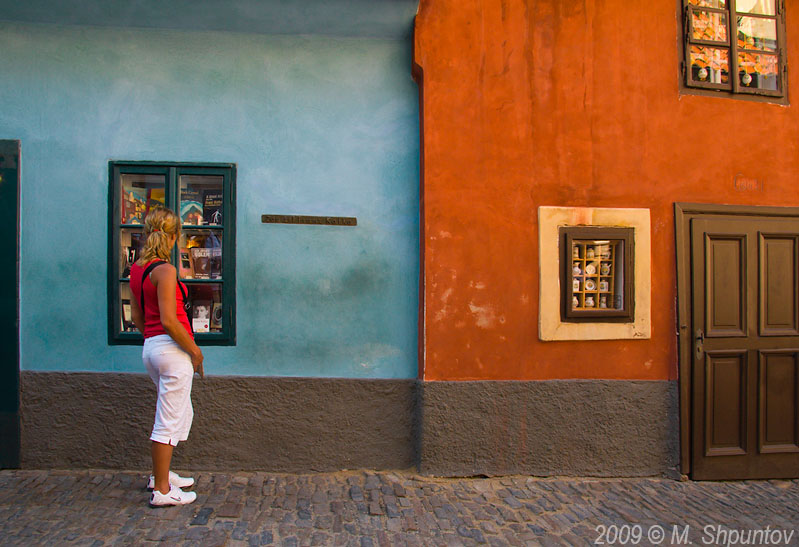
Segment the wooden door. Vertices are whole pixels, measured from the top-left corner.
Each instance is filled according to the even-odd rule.
[[[0,255],[2,259],[0,263],[0,468],[12,468],[20,466],[19,369],[18,290],[18,230],[19,222],[18,209],[19,159],[19,141],[0,140]]]
[[[730,479],[799,477],[799,286],[799,219],[754,217],[728,218],[695,218],[691,220],[691,268],[693,348],[692,379],[692,437],[691,464],[693,479]]]

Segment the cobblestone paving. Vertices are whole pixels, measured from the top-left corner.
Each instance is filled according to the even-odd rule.
[[[135,472],[61,471],[0,471],[0,545],[139,545],[158,542],[168,545],[231,546],[281,545],[413,546],[530,545],[585,545],[602,538],[605,544],[668,544],[691,540],[694,544],[735,544],[748,538],[750,544],[799,544],[799,481],[681,482],[665,479],[601,479],[508,477],[480,479],[439,479],[402,472],[347,472],[301,475],[258,473],[221,474],[207,472],[196,474],[198,501],[188,506],[155,509],[148,507],[144,474]]]

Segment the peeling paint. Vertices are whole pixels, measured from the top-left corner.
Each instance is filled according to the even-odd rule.
[[[476,326],[487,329],[493,327],[496,320],[495,312],[490,305],[480,306],[475,305],[473,301],[468,304],[470,310],[476,319]]]
[[[441,297],[441,301],[445,303],[447,302],[449,298],[452,294],[454,290],[453,288],[447,288],[449,289],[445,290]]]

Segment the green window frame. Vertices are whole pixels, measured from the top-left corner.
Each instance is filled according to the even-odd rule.
[[[683,70],[685,87],[700,92],[782,102],[779,98],[787,97],[787,71],[785,39],[785,0],[682,0],[684,28],[684,53]]]
[[[188,320],[195,325],[195,339],[199,345],[236,345],[236,283],[235,232],[236,221],[235,198],[236,165],[228,163],[194,163],[109,161],[108,336],[110,345],[136,345],[142,343],[143,337],[132,325],[130,314],[129,266],[136,258],[143,231],[143,218],[150,206],[161,203],[178,213],[182,220],[181,235],[173,250],[171,260],[187,288],[192,307],[190,313],[198,318],[195,324],[191,314]]]

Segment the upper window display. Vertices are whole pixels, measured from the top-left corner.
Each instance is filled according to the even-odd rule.
[[[685,86],[699,88],[729,93],[781,97],[786,95],[784,0],[683,0],[685,9]]]
[[[182,282],[187,286],[192,325],[198,344],[231,345],[235,343],[235,268],[234,249],[235,205],[234,200],[235,166],[231,164],[195,164],[132,162],[110,162],[111,230],[109,241],[109,339],[111,343],[132,344],[141,343],[141,336],[132,321],[130,279],[131,266],[139,257],[144,241],[144,218],[155,205],[164,205],[177,212],[181,219],[180,235],[172,252],[172,261]]]

